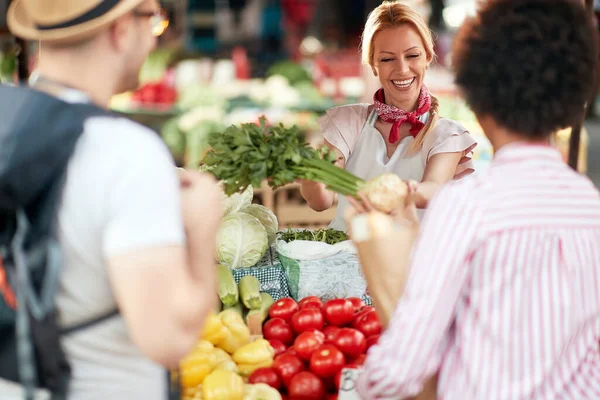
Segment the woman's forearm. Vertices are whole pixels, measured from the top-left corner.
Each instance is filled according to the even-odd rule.
[[[325,184],[309,181],[301,181],[301,194],[308,204],[310,208],[316,211],[324,211],[328,209],[333,205],[334,197],[334,193],[326,189]]]

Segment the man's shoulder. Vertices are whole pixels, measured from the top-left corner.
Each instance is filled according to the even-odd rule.
[[[85,121],[81,140],[76,149],[76,155],[83,153],[94,156],[94,158],[103,156],[108,157],[116,162],[124,162],[131,160],[150,159],[155,157],[168,158],[172,164],[172,160],[169,150],[158,134],[149,128],[123,117],[112,115],[99,115],[90,117]],[[126,159],[117,160],[118,157],[126,157]]]

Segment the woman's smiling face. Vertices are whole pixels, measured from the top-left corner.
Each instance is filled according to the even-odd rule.
[[[426,69],[431,60],[426,53],[422,39],[416,30],[408,23],[395,28],[384,29],[375,35],[373,43],[374,47],[372,64],[373,72],[378,78],[384,90],[386,103],[393,105],[405,111],[412,111],[416,108]]]

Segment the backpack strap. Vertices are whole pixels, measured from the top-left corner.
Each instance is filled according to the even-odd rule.
[[[69,327],[62,329],[60,332],[61,335],[68,335],[85,329],[105,321],[120,314],[119,308],[115,308],[97,317]]]

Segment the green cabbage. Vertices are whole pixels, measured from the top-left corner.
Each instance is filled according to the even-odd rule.
[[[262,224],[265,228],[267,234],[268,240],[269,245],[271,245],[276,241],[276,237],[278,230],[279,226],[277,218],[273,212],[268,208],[258,204],[251,204],[241,211],[251,215],[257,218]]]
[[[222,221],[216,238],[217,246],[217,261],[222,264],[228,265],[232,268],[245,268],[253,266],[261,260],[266,252],[268,247],[268,242],[266,230],[258,219],[247,213],[239,212],[228,215]]]
[[[253,195],[253,190],[252,186],[248,186],[242,193],[235,193],[228,197],[223,191],[223,217],[233,213],[240,211],[252,203]]]

